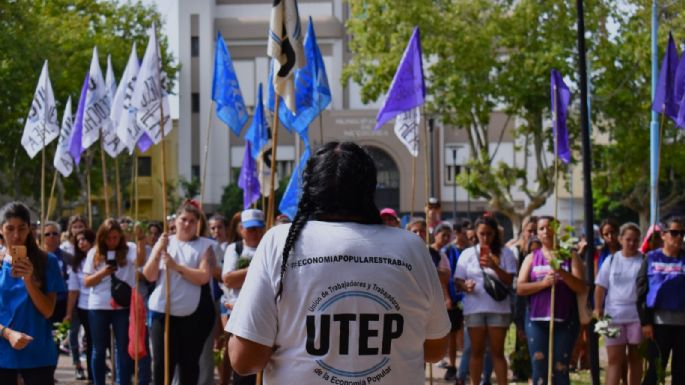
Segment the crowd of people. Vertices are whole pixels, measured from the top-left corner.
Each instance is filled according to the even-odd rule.
[[[411,219],[402,230],[400,219],[393,208],[377,209],[373,201],[376,180],[373,161],[361,147],[350,143],[328,143],[316,152],[303,172],[303,193],[294,222],[280,216],[274,229],[266,232],[264,212],[251,208],[227,217],[218,212],[208,217],[193,200],[182,204],[164,227],[160,222],[135,223],[129,218],[108,218],[95,230],[79,215],[70,217],[63,232],[59,223],[48,222],[34,231],[28,208],[20,202],[7,203],[0,211],[3,265],[0,275],[0,384],[53,384],[59,344],[69,345],[76,379],[104,385],[109,375],[120,385],[136,384],[163,384],[166,374],[174,384],[215,384],[215,371],[221,384],[256,384],[256,372],[263,370],[265,383],[354,383],[353,378],[368,378],[389,383],[424,383],[423,362],[438,362],[446,368],[445,380],[474,385],[496,383],[507,384],[510,379],[537,384],[547,384],[548,354],[552,353],[553,384],[570,384],[569,371],[584,367],[588,323],[582,315],[586,297],[596,320],[607,320],[615,332],[603,337],[607,351],[606,384],[655,384],[671,358],[672,384],[685,383],[685,253],[684,248],[685,220],[671,215],[662,226],[650,230],[645,242],[638,225],[605,220],[599,227],[601,242],[592,246],[581,240],[570,251],[570,257],[558,261],[556,219],[548,216],[525,218],[516,237],[506,243],[502,226],[491,214],[455,223],[441,220],[439,201],[429,200],[427,219]],[[590,297],[583,259],[588,247],[595,248],[595,291]],[[54,341],[53,324],[69,321],[69,337],[64,341]],[[136,294],[144,299],[145,317],[139,321],[130,309]],[[504,351],[510,328],[516,331],[513,351]],[[136,353],[131,330],[146,352]],[[168,368],[165,364],[165,333],[169,335]],[[374,356],[379,356],[379,365],[368,367]],[[142,324],[143,334],[130,326]],[[168,332],[164,314],[169,313]],[[647,346],[644,358],[640,346]]]

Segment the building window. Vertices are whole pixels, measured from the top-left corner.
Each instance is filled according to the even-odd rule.
[[[199,113],[200,111],[200,98],[199,93],[192,93],[191,98],[191,105],[192,113]]]
[[[141,177],[150,177],[152,173],[152,170],[151,157],[147,156],[141,156],[139,157],[138,158],[138,176]]]
[[[455,184],[456,177],[460,174],[465,163],[467,154],[466,149],[462,146],[446,146],[444,154],[444,163],[445,169],[444,186],[451,186]]]
[[[446,165],[445,172],[445,179],[444,184],[447,186],[451,186],[455,184],[455,179],[461,172],[462,166],[460,165]]]
[[[200,166],[198,165],[192,165],[191,168],[191,179],[200,178]]]
[[[192,36],[191,39],[191,56],[194,57],[199,57],[199,49],[200,51],[199,42],[199,37],[197,36]]]

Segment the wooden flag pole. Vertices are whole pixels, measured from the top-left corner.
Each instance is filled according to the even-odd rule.
[[[116,213],[118,217],[123,215],[122,214],[122,198],[120,182],[120,177],[118,161],[118,157],[114,159],[115,161],[115,185],[116,193],[117,209]]]
[[[558,158],[557,115],[557,87],[554,83],[552,95],[552,101],[553,111],[552,111],[554,135],[554,197],[554,220],[557,224],[561,223],[557,220],[558,213]],[[548,356],[548,364],[547,383],[552,385],[553,373],[553,355],[554,333],[556,277],[551,286],[550,309]],[[556,226],[557,230],[555,232],[553,240],[553,257],[556,257],[558,244],[557,242],[560,226]]]
[[[102,128],[100,128],[100,151],[102,168],[103,186],[103,194],[105,213],[105,218],[110,218],[109,201],[108,186],[106,170],[106,163],[104,147],[104,134]]]
[[[410,218],[413,218],[414,214],[415,199],[416,191],[416,157],[412,155],[412,169],[411,190],[410,211]]]
[[[425,237],[426,247],[430,247],[429,218],[429,173],[428,166],[429,162],[428,133],[428,127],[424,105],[421,109],[424,120],[424,143],[424,167],[425,175],[424,179],[425,189],[425,214],[426,222]],[[432,363],[428,362],[429,376],[429,384],[433,385],[433,368]],[[415,158],[414,157],[413,166],[415,168]],[[412,206],[413,204],[413,196],[412,198]]]
[[[88,167],[87,174],[86,173],[87,195],[87,206],[88,218],[89,228],[93,228],[92,213],[92,196],[91,192],[90,173],[90,167]]]
[[[55,189],[57,180],[58,172],[55,168],[55,172],[53,178],[50,195],[49,196],[47,204],[47,209],[45,217],[45,221],[49,220],[51,214],[52,208],[52,204],[51,204]]]
[[[45,248],[45,242],[44,229],[46,217],[45,204],[45,164],[46,160],[45,149],[45,132],[43,132],[43,147],[41,151],[42,155],[41,178],[41,202],[40,225],[41,243]]]
[[[274,120],[272,132],[272,145],[271,168],[270,183],[271,181],[268,206],[267,221],[267,229],[272,227],[273,223],[275,206],[275,178],[277,158],[278,134],[278,128],[279,120],[278,118],[280,101],[280,97],[276,94],[273,120]]]
[[[138,187],[138,156],[134,151],[133,174],[132,172],[133,177],[132,186],[132,196],[134,212],[134,220],[139,220],[139,215],[138,208],[139,210],[138,197],[138,192],[139,194]]]
[[[205,191],[206,179],[208,160],[208,156],[210,136],[212,124],[212,112],[214,108],[214,102],[213,99],[210,105],[208,124],[207,128],[206,139],[204,149],[204,154],[203,173],[200,185],[201,196],[200,197],[200,208],[202,209],[204,201]],[[230,174],[230,167],[229,172]]]

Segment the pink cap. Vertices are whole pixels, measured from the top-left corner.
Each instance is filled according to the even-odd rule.
[[[391,208],[385,208],[380,211],[380,216],[387,215],[389,215],[395,218],[399,219],[395,210]]]

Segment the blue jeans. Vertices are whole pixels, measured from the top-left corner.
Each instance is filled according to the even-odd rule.
[[[532,384],[547,385],[548,361],[547,357],[549,346],[549,321],[532,321],[526,315],[525,329],[532,369]],[[574,345],[578,336],[579,326],[576,321],[565,321],[563,322],[555,322],[554,327],[553,362],[554,367],[553,380],[553,385],[570,385],[569,373],[568,369]]]
[[[469,368],[471,349],[471,344],[467,326],[464,326],[464,342],[463,351],[459,366],[457,378],[468,382]],[[483,383],[491,383],[491,378],[493,367],[491,355],[489,350],[487,347],[484,360],[483,373]]]
[[[116,353],[116,377],[120,385],[131,385],[132,361],[128,353],[128,341],[129,309],[121,309],[117,310],[88,310],[89,322],[93,343],[93,355],[91,365],[93,373],[93,385],[105,385],[105,372],[106,350],[107,342],[110,337],[109,328],[111,324],[114,335],[116,347],[114,350]]]

